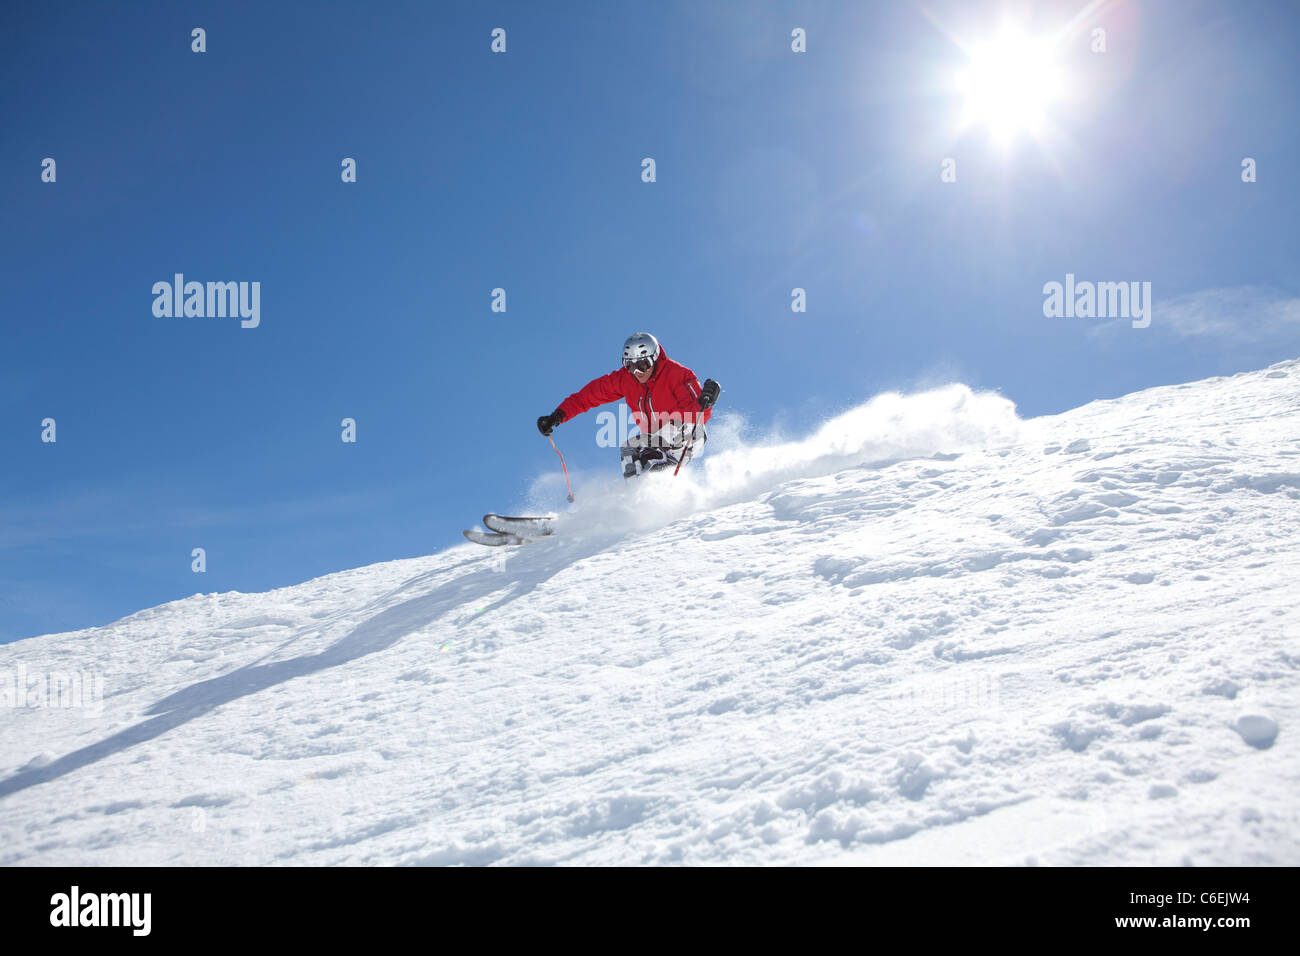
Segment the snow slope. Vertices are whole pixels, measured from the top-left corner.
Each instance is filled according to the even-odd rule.
[[[506,554],[466,544],[435,555],[342,572],[264,594],[199,594],[97,628],[0,646],[0,864],[869,863],[1300,864],[1300,361],[1263,371],[1152,390],[1025,422],[1005,399],[955,386],[916,396],[881,396],[801,441],[728,448],[724,432],[680,477],[627,488],[615,477],[584,482],[559,534]],[[37,706],[52,674],[84,677],[82,707]]]

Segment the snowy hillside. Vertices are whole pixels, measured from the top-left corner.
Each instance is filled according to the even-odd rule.
[[[467,544],[430,556],[346,571],[266,594],[199,594],[98,628],[0,646],[0,728],[0,864],[877,863],[1300,864],[1300,361],[1263,371],[1152,390],[1025,422],[1005,399],[955,386],[916,396],[881,396],[798,442],[730,447],[721,423],[707,455],[677,477],[626,488],[616,476],[582,479],[558,534],[506,555]],[[99,706],[36,707],[52,673],[104,680]],[[559,497],[548,480],[536,495],[552,507]]]

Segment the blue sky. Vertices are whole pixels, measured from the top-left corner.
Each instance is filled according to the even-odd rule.
[[[533,422],[590,379],[615,367],[623,337],[645,328],[675,357],[726,387],[720,410],[796,434],[878,392],[956,380],[1004,393],[1029,417],[1156,385],[1257,368],[1300,354],[1296,168],[1300,68],[1290,51],[1300,20],[1293,5],[1267,2],[971,3],[438,3],[7,5],[0,17],[3,347],[0,351],[0,641],[93,625],[198,591],[260,591],[346,568],[445,549],[486,510],[509,510],[557,459]],[[971,45],[1011,19],[1033,34],[1054,34],[1069,95],[1049,107],[1050,127],[1001,145],[981,125],[961,126],[963,98],[952,82]],[[1152,325],[1043,317],[1043,285],[1071,274],[1096,281],[1150,281],[1155,302]],[[262,321],[154,317],[152,286],[178,272],[197,281],[259,281]],[[617,470],[590,417],[555,434],[573,468]],[[357,159],[357,183],[340,182],[342,158]],[[207,30],[207,53],[190,52],[193,27]],[[357,420],[357,443],[340,441],[342,418]],[[792,288],[807,290],[807,312],[790,311]],[[657,182],[641,182],[642,157],[656,159]],[[207,573],[191,572],[192,548],[206,549]],[[507,53],[490,52],[494,27],[506,29]],[[1242,183],[1242,158],[1256,160],[1258,182]],[[807,53],[791,52],[793,28],[807,31]],[[507,312],[490,311],[493,288],[506,289]],[[57,443],[40,441],[44,418],[57,421]],[[57,182],[41,182],[43,158],[56,160]],[[1106,52],[1089,49],[1095,27],[1106,30]],[[956,161],[956,182],[941,182],[943,160]]]

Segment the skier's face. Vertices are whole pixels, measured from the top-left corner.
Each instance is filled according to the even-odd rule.
[[[654,365],[649,359],[642,359],[636,362],[629,362],[626,366],[640,384],[645,384],[654,372]]]

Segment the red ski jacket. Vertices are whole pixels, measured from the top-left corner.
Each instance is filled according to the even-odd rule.
[[[558,407],[567,421],[593,407],[623,398],[631,410],[633,418],[643,434],[650,434],[660,429],[669,421],[705,423],[711,416],[712,408],[701,413],[698,402],[701,388],[695,375],[690,369],[670,359],[661,347],[654,373],[643,387],[625,367],[595,379],[563,401]]]

